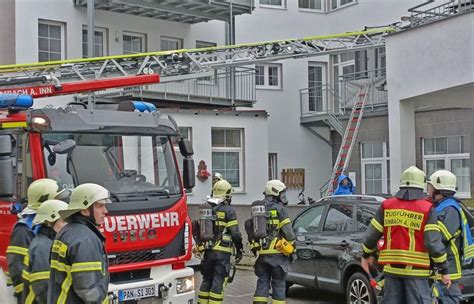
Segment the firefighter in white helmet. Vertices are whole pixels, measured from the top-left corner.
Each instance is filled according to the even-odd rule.
[[[444,304],[457,303],[461,300],[461,290],[459,286],[459,281],[462,276],[462,267],[464,262],[469,261],[474,257],[474,246],[472,243],[470,228],[465,215],[461,207],[461,202],[455,196],[457,191],[456,184],[457,179],[455,175],[447,170],[438,170],[431,175],[427,182],[427,189],[432,202],[436,209],[438,222],[444,243],[446,247],[448,267],[448,272],[453,284],[449,289],[444,286],[439,286],[440,290],[438,298],[439,302]],[[438,274],[438,280],[440,279]]]
[[[25,267],[23,271],[24,290],[23,295],[23,302],[26,304],[47,304],[47,295],[50,271],[50,253],[54,238],[66,223],[60,218],[59,211],[67,209],[68,204],[62,201],[54,200],[48,200],[41,204],[33,222],[34,225],[38,225],[39,229],[37,234],[30,244],[27,257],[24,261]]]
[[[258,253],[258,257],[255,263],[255,273],[258,278],[253,303],[267,303],[270,289],[272,290],[272,303],[285,303],[286,280],[290,259],[294,250],[293,244],[295,236],[288,213],[285,207],[288,202],[286,195],[286,185],[279,180],[271,180],[266,183],[264,194],[265,198],[261,201],[256,201],[252,203],[252,218],[246,221],[245,225],[248,236],[249,243],[254,254]]]
[[[223,178],[222,174],[219,173],[217,172],[213,174],[212,179],[212,185],[213,187],[216,183],[217,182],[223,180]]]
[[[98,229],[104,222],[107,212],[106,205],[111,202],[109,191],[100,185],[90,183],[86,183],[78,186],[72,191],[68,207],[68,209],[59,211],[60,216],[69,223],[57,235],[52,247],[51,258],[51,265],[50,284],[48,295],[49,303],[105,303],[107,299],[109,279],[107,257],[104,246],[105,238]]]
[[[14,294],[17,299],[18,303],[21,303],[22,294],[24,290],[24,286],[22,278],[22,274],[24,267],[23,262],[28,253],[28,248],[32,240],[38,232],[38,227],[34,227],[33,221],[38,209],[43,202],[49,199],[53,199],[61,196],[67,193],[58,184],[55,180],[44,178],[32,182],[28,188],[27,193],[27,198],[28,202],[27,206],[19,215],[19,219],[13,229],[11,236],[9,245],[6,251],[9,273],[14,290]]]
[[[199,233],[193,232],[197,246],[200,246],[204,252],[204,258],[202,264],[202,282],[198,295],[198,303],[203,304],[211,303],[216,304],[223,303],[224,297],[224,293],[223,289],[231,267],[230,259],[234,246],[236,250],[235,263],[239,263],[242,258],[242,253],[243,245],[235,210],[230,206],[232,195],[232,186],[228,181],[224,180],[217,181],[213,188],[212,198],[203,206],[200,206],[200,213],[206,216],[198,220],[199,224],[193,223]],[[211,215],[209,218],[205,215]]]

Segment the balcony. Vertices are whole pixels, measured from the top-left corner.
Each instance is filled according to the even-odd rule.
[[[363,71],[345,75],[340,77],[338,82],[334,85],[327,84],[308,88],[300,89],[300,108],[301,110],[300,123],[308,127],[329,127],[342,135],[344,131],[341,120],[349,116],[357,98],[359,88],[366,85],[370,85],[365,107],[365,113],[383,113],[387,111],[388,99],[387,91],[385,90],[386,74],[385,69],[377,69],[379,70]]]
[[[207,108],[230,107],[251,107],[256,101],[255,74],[255,70],[250,68],[239,68],[232,72],[228,70],[217,70],[210,76],[195,78],[191,78],[179,81],[172,81],[173,79],[162,78],[162,83],[140,87],[134,87],[109,91],[95,95],[97,101],[112,103],[118,102],[125,99],[145,100],[159,103],[161,106],[189,108],[203,107]]]
[[[245,14],[250,14],[255,7],[254,0],[95,0],[95,8],[101,10],[156,19],[192,24],[214,20],[229,21],[230,14],[234,16]],[[81,7],[87,7],[88,0],[75,0],[75,5]]]

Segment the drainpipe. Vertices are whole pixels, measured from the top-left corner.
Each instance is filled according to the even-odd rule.
[[[94,57],[94,48],[95,26],[95,0],[87,0],[87,20],[88,18],[87,32],[88,55],[89,59],[90,58]],[[89,94],[88,92],[88,105],[92,110],[94,106],[94,102],[93,95],[94,93],[90,92]]]

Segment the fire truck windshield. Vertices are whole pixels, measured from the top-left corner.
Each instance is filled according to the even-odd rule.
[[[128,197],[132,196],[136,197],[142,194],[168,197],[181,194],[181,186],[179,181],[175,162],[173,145],[167,136],[126,135],[81,133],[73,133],[69,134],[42,134],[44,158],[48,177],[57,180],[64,189],[71,190],[79,184],[88,182],[100,184],[107,188],[118,201],[124,200]]]

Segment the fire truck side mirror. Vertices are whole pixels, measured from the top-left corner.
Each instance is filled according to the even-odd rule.
[[[181,153],[183,157],[191,157],[194,153],[191,141],[187,139],[181,138],[180,139],[178,143],[178,144],[180,152]]]
[[[13,196],[13,178],[14,174],[13,169],[13,161],[12,157],[13,145],[12,139],[10,135],[0,135],[0,197],[9,197]]]
[[[195,185],[195,170],[194,159],[190,158],[184,158],[183,161],[183,167],[182,165],[183,171],[183,180],[184,188],[187,189],[192,189]]]
[[[72,139],[67,139],[58,143],[53,147],[53,151],[58,154],[67,154],[71,152],[76,146],[76,142]]]

